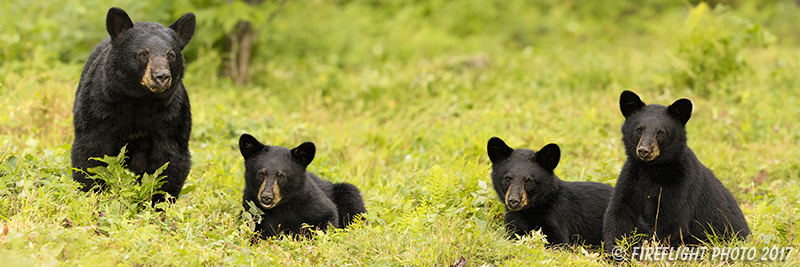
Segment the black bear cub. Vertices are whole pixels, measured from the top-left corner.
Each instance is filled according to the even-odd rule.
[[[624,91],[620,98],[620,108],[625,120],[622,126],[623,141],[627,158],[619,175],[616,186],[605,215],[604,234],[607,252],[613,248],[616,240],[634,233],[643,234],[648,238],[653,237],[672,246],[683,244],[696,244],[708,239],[706,234],[714,234],[725,239],[746,237],[749,233],[749,228],[741,210],[733,196],[708,168],[703,165],[688,146],[685,125],[691,117],[693,103],[687,99],[680,99],[668,106],[653,104],[647,105],[632,91]]]
[[[492,163],[492,182],[498,196],[505,205],[506,212],[504,221],[509,234],[523,235],[540,228],[550,245],[571,244],[601,245],[603,216],[612,190],[611,186],[595,182],[566,182],[559,179],[553,172],[560,160],[560,147],[552,143],[545,146],[537,152],[525,149],[512,149],[500,138],[492,137],[487,144],[488,155]]]
[[[354,185],[347,183],[334,183],[321,179],[314,174],[307,171],[307,167],[315,157],[315,145],[310,142],[303,143],[291,150],[285,147],[264,145],[249,134],[243,134],[239,141],[240,151],[245,161],[245,187],[243,193],[243,208],[250,210],[250,201],[264,213],[260,222],[256,224],[256,230],[263,239],[286,232],[296,235],[304,235],[308,234],[301,225],[306,224],[313,228],[325,231],[329,224],[342,229],[361,217],[366,211],[360,192]]]
[[[177,199],[190,170],[190,155],[188,144],[192,124],[189,100],[182,81],[184,74],[184,60],[181,52],[193,37],[196,21],[193,13],[187,13],[168,27],[152,22],[132,22],[126,12],[119,8],[109,9],[106,20],[106,29],[110,36],[95,47],[84,66],[76,93],[73,110],[73,120],[75,137],[71,152],[73,179],[83,184],[83,191],[89,191],[97,182],[86,177],[84,171],[102,164],[89,158],[118,154],[123,146],[127,145],[127,167],[135,174],[152,173],[167,162],[166,181],[160,189]],[[155,195],[154,202],[163,201],[164,195]]]

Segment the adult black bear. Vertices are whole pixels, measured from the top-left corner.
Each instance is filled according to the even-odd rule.
[[[499,138],[493,137],[488,142],[487,151],[492,164],[492,182],[498,196],[505,204],[506,211],[504,221],[510,234],[523,235],[540,228],[550,245],[571,244],[601,245],[603,239],[602,232],[603,215],[612,190],[611,186],[595,182],[566,182],[559,179],[553,172],[560,159],[560,148],[555,144],[548,144],[537,152],[525,149],[512,149]]]
[[[692,102],[687,99],[680,99],[667,107],[655,104],[647,105],[632,91],[624,91],[620,98],[620,109],[626,120],[622,126],[623,141],[627,158],[623,166],[605,215],[604,227],[605,249],[610,252],[618,239],[636,232],[666,242],[671,246],[683,244],[696,244],[708,239],[706,234],[713,234],[725,238],[745,238],[749,233],[749,228],[741,210],[733,196],[713,173],[700,162],[687,144],[685,125],[692,114]]]
[[[256,230],[263,239],[287,232],[297,235],[306,235],[302,223],[325,232],[329,224],[343,229],[366,212],[362,198],[357,187],[348,183],[333,183],[322,179],[307,171],[307,167],[315,157],[315,144],[306,142],[292,149],[278,146],[266,146],[248,134],[243,134],[239,141],[240,151],[245,161],[245,187],[243,193],[243,207],[248,210],[250,201],[264,213],[260,222],[256,224]]]
[[[133,22],[122,9],[114,7],[107,12],[106,28],[110,36],[101,42],[90,55],[83,69],[74,104],[74,131],[75,137],[71,152],[73,170],[73,179],[83,184],[83,190],[88,192],[97,182],[85,177],[85,170],[102,164],[89,158],[117,154],[123,146],[127,145],[128,157],[126,163],[129,169],[136,174],[151,173],[169,161],[168,167],[164,173],[168,178],[160,189],[177,199],[190,170],[190,155],[188,144],[192,122],[188,96],[182,81],[184,74],[184,61],[181,51],[192,38],[195,28],[195,17],[193,13],[187,13],[167,28],[160,24],[152,22]],[[153,201],[162,202],[165,196],[155,195]]]

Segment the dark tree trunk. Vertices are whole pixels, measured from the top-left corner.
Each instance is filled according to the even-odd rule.
[[[227,56],[223,64],[223,73],[230,78],[237,84],[245,84],[248,80],[248,74],[249,62],[252,51],[252,44],[258,34],[252,30],[251,22],[241,22],[228,33],[226,52]]]
[[[250,21],[241,21],[227,34],[227,45],[225,49],[227,56],[223,60],[223,74],[231,78],[231,80],[240,85],[248,83],[249,64],[252,53],[253,44],[261,29],[254,29]],[[266,22],[267,23],[273,19],[279,10],[288,0],[281,0],[277,8],[271,13]],[[265,0],[243,0],[248,4],[253,5],[260,5]],[[229,3],[233,0],[228,0]]]

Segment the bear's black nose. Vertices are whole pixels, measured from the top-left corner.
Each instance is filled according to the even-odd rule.
[[[509,207],[515,208],[513,207],[518,207],[520,202],[519,200],[515,199],[508,199],[508,203],[506,203],[510,206]]]
[[[272,203],[273,199],[273,197],[271,196],[261,196],[261,202],[264,203]]]
[[[170,82],[171,76],[170,72],[167,70],[160,70],[155,73],[154,78],[158,85],[164,87]]]
[[[638,146],[637,152],[639,156],[645,158],[649,157],[651,150],[646,147],[642,146],[640,146],[639,148]]]

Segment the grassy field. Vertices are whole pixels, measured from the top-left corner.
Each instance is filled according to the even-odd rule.
[[[591,3],[567,1],[516,2],[376,1],[289,1],[259,35],[247,85],[237,85],[217,74],[225,53],[217,51],[215,9],[189,0],[160,5],[129,1],[119,3],[135,21],[146,20],[168,24],[189,10],[198,14],[198,31],[187,49],[186,85],[191,101],[194,125],[190,145],[193,165],[183,195],[163,213],[127,207],[136,188],[120,188],[118,194],[95,195],[79,192],[71,177],[69,153],[72,140],[72,105],[83,61],[96,43],[106,36],[104,25],[107,4],[96,1],[69,1],[61,8],[49,5],[60,1],[0,4],[0,129],[0,265],[138,265],[152,266],[379,265],[444,266],[465,262],[469,266],[581,266],[608,265],[596,249],[580,247],[549,249],[539,234],[508,241],[502,227],[503,207],[491,187],[486,142],[496,135],[515,148],[537,149],[550,142],[559,143],[563,157],[555,172],[566,181],[594,181],[613,185],[625,158],[619,129],[624,119],[617,104],[622,90],[636,91],[646,103],[668,104],[684,96],[694,102],[694,113],[687,126],[690,147],[736,197],[753,233],[747,241],[716,246],[800,247],[800,96],[800,19],[794,1],[733,1],[735,5],[714,7],[666,1]],[[240,134],[249,133],[267,144],[293,147],[305,141],[314,141],[318,154],[308,169],[327,180],[351,182],[362,190],[370,223],[298,240],[286,237],[251,244],[251,225],[242,213],[243,161],[237,147]],[[800,265],[796,252],[785,261],[692,261],[691,265]],[[635,261],[634,265],[659,266],[685,262]]]

